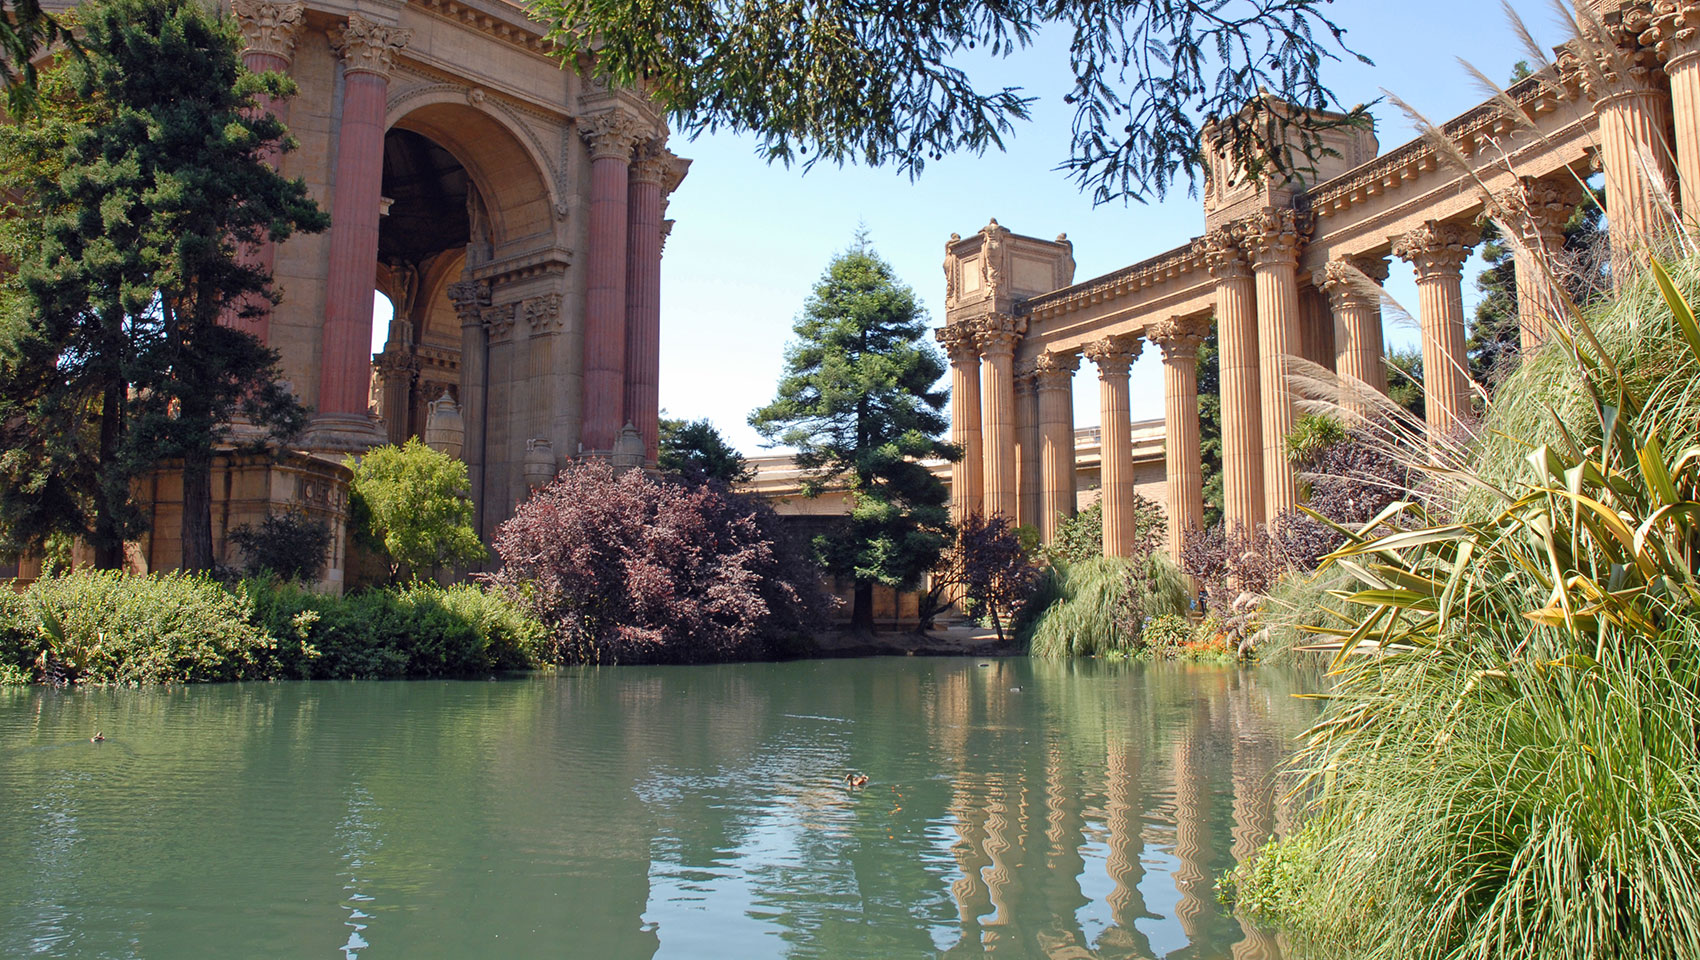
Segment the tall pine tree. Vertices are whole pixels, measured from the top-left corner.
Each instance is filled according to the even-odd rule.
[[[750,423],[770,442],[796,448],[795,462],[809,474],[803,490],[813,496],[829,485],[845,485],[853,505],[847,528],[840,536],[816,538],[816,553],[828,573],[854,581],[853,628],[873,629],[872,590],[877,583],[904,590],[915,586],[937,563],[951,536],[946,487],[920,460],[958,458],[957,449],[939,438],[949,424],[942,411],[947,394],[937,386],[947,366],[927,338],[927,321],[912,290],[897,281],[890,266],[876,255],[862,235],[851,248],[833,259],[793,327],[795,339],[787,351],[785,373],[773,402],[751,414]]]
[[[211,567],[211,469],[216,447],[230,440],[229,421],[237,414],[281,439],[304,424],[304,411],[277,383],[277,356],[249,334],[221,324],[220,319],[273,302],[269,276],[239,256],[241,245],[323,229],[328,222],[299,180],[285,180],[266,163],[267,150],[294,147],[281,123],[255,106],[259,97],[286,97],[295,91],[287,77],[249,74],[240,64],[241,36],[234,20],[191,0],[96,0],[78,10],[84,56],[65,59],[41,100],[39,114],[0,137],[0,168],[6,187],[39,217],[39,232],[23,259],[10,303],[23,328],[0,376],[1,520],[14,546],[32,546],[56,531],[83,537],[93,547],[98,567],[118,566],[124,541],[142,532],[145,518],[133,499],[134,481],[167,459],[181,460],[183,472],[183,567]]]

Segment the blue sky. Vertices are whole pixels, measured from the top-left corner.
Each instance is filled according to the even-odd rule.
[[[875,248],[915,290],[937,324],[943,314],[943,246],[950,234],[975,232],[992,217],[1015,232],[1047,237],[1066,232],[1074,244],[1078,280],[1087,279],[1186,242],[1203,231],[1202,207],[1181,182],[1163,203],[1094,206],[1056,166],[1067,157],[1071,110],[1061,102],[1069,80],[1064,38],[1043,38],[1041,45],[975,73],[976,79],[1022,86],[1039,100],[1002,153],[955,156],[931,163],[915,183],[889,169],[817,167],[809,172],[768,165],[755,155],[753,140],[723,134],[673,142],[673,150],[695,162],[667,212],[677,223],[666,246],[662,284],[661,404],[670,416],[707,417],[747,456],[763,453],[759,436],[745,422],[750,411],[771,399],[793,320],[828,261],[865,225]],[[1456,60],[1464,59],[1500,81],[1524,55],[1497,4],[1474,0],[1337,0],[1327,8],[1348,31],[1348,42],[1376,62],[1373,67],[1351,61],[1329,64],[1324,77],[1344,103],[1367,102],[1390,90],[1435,121],[1447,119],[1486,99]],[[1161,365],[1156,351],[1148,350],[1133,370],[1133,418],[1161,417]],[[1545,0],[1513,0],[1537,39],[1550,47],[1567,35]],[[1377,135],[1384,151],[1414,136],[1396,107],[1376,105]],[[1076,378],[1077,426],[1096,424],[1096,379],[1087,365]],[[1387,288],[1403,305],[1415,309],[1415,288],[1405,264],[1395,262]],[[1391,345],[1414,344],[1417,331],[1390,324],[1386,332]],[[1475,290],[1466,280],[1466,305],[1473,308]],[[387,317],[374,324],[381,339]]]

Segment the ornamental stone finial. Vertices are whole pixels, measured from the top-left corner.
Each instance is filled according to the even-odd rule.
[[[611,158],[630,159],[635,146],[647,136],[646,126],[638,117],[618,109],[611,109],[579,119],[579,130],[589,146],[592,160]]]
[[[1086,344],[1082,353],[1098,367],[1100,379],[1108,379],[1127,376],[1130,367],[1143,350],[1143,342],[1136,337],[1111,336]]]
[[[1480,238],[1476,230],[1457,223],[1429,221],[1395,241],[1392,248],[1393,255],[1412,264],[1421,280],[1439,274],[1459,272],[1472,247]]]
[[[346,25],[332,30],[330,35],[332,45],[342,59],[347,73],[366,72],[387,78],[393,69],[395,54],[411,42],[413,31],[375,22],[355,12],[348,16]]]
[[[292,60],[297,31],[304,15],[306,5],[298,0],[280,3],[273,0],[233,0],[232,6],[246,43],[245,52],[255,52],[275,55],[287,62]]]
[[[1146,338],[1160,346],[1165,362],[1196,358],[1198,348],[1206,336],[1205,324],[1191,318],[1170,318],[1150,325],[1146,330]]]

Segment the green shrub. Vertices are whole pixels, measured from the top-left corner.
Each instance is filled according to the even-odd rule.
[[[1094,656],[1135,649],[1146,620],[1168,614],[1183,613],[1189,605],[1184,577],[1165,554],[1155,553],[1136,559],[1098,557],[1061,567],[1041,587],[1041,595],[1056,598],[1033,614],[1026,632],[1031,655],[1042,657]]]
[[[258,526],[245,524],[231,530],[228,539],[244,556],[243,570],[250,576],[274,575],[286,580],[316,581],[323,569],[334,539],[329,523],[311,519],[299,510],[267,515]]]
[[[1151,618],[1145,625],[1140,637],[1141,644],[1147,648],[1160,651],[1176,651],[1193,642],[1195,638],[1194,627],[1185,615],[1169,613]]]
[[[272,638],[250,622],[251,608],[245,598],[232,594],[210,578],[176,573],[140,577],[107,570],[37,580],[24,597],[26,629],[36,629],[35,661],[25,666],[35,678],[75,682],[133,684],[237,680],[264,677],[274,649]],[[25,641],[15,639],[21,631],[9,627],[13,658],[29,652]]]
[[[386,445],[369,450],[357,460],[351,456],[344,461],[354,475],[351,486],[351,528],[386,553],[390,561],[391,579],[399,579],[404,570],[409,578],[428,578],[441,567],[480,563],[489,555],[473,526],[474,507],[468,493],[470,485],[465,464],[431,448],[413,436],[403,446]]]

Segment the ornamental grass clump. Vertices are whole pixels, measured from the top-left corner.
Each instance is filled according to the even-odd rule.
[[[1501,386],[1463,466],[1431,465],[1445,509],[1403,500],[1364,525],[1340,528],[1348,544],[1325,558],[1324,569],[1346,577],[1327,602],[1339,624],[1314,628],[1334,651],[1334,683],[1326,716],[1310,731],[1294,765],[1300,789],[1313,793],[1312,817],[1288,856],[1260,858],[1234,878],[1246,902],[1333,950],[1358,958],[1700,957],[1700,549],[1700,331],[1690,307],[1698,263],[1690,258],[1672,276],[1656,263],[1597,314],[1551,325],[1553,341]]]

